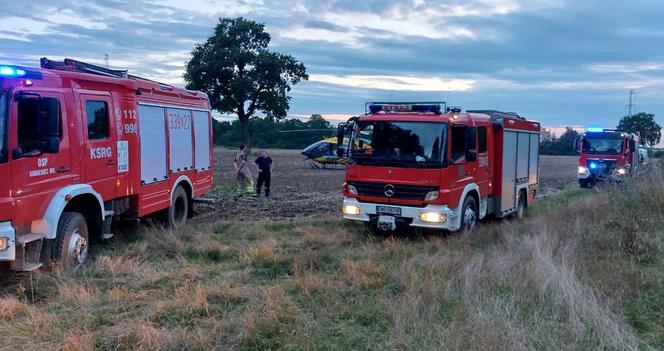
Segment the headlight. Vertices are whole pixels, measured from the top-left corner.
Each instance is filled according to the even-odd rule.
[[[352,205],[344,205],[343,208],[343,213],[349,215],[356,215],[360,214],[360,209],[358,206]]]
[[[616,171],[618,175],[622,175],[620,176],[627,174],[627,172],[625,168],[618,168]]]
[[[589,173],[589,169],[587,167],[579,166],[578,169],[578,174],[582,175],[587,174]]]
[[[428,192],[425,197],[425,201],[432,201],[438,199],[439,195],[439,191],[430,191],[432,192]]]
[[[346,188],[348,193],[352,195],[358,195],[358,192],[356,187],[352,185],[347,185]]]
[[[5,237],[0,237],[0,251],[5,251],[8,249],[9,245],[9,239]]]
[[[435,212],[422,212],[420,215],[420,220],[424,222],[439,223],[441,223],[446,221],[446,217],[444,214]]]

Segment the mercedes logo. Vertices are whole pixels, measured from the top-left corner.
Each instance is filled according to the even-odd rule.
[[[388,197],[393,197],[395,194],[395,187],[391,184],[389,184],[384,187],[384,194]]]

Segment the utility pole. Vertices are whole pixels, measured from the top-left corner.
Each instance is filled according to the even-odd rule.
[[[633,89],[630,89],[629,92],[629,104],[627,105],[628,109],[628,117],[631,117],[632,115],[634,105],[633,101],[635,100],[633,98],[635,97],[636,93]]]
[[[109,55],[107,54],[106,53],[104,59],[106,68],[108,69],[110,68],[110,64]]]

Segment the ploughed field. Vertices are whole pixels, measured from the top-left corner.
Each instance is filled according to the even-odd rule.
[[[206,221],[210,218],[226,220],[245,219],[256,221],[315,217],[324,218],[339,217],[339,207],[342,200],[341,187],[344,177],[343,167],[338,165],[336,169],[315,169],[311,167],[298,150],[267,150],[275,163],[275,170],[272,176],[272,195],[267,199],[262,196],[255,198],[244,195],[238,190],[233,165],[233,160],[237,151],[218,148],[214,152],[215,164],[215,187],[207,197],[215,199],[216,204],[202,204],[196,206],[198,220]],[[540,156],[540,187],[539,193],[542,198],[554,195],[566,188],[576,184],[577,156]],[[249,159],[252,164],[257,156],[253,155]],[[255,179],[258,173],[253,169]],[[253,150],[256,154],[260,150]]]

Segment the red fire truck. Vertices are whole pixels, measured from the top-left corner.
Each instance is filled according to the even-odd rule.
[[[367,103],[365,115],[353,118],[339,128],[338,140],[349,140],[347,145],[340,146],[339,151],[348,150],[342,211],[345,219],[364,222],[372,229],[383,232],[399,230],[428,228],[453,231],[472,229],[478,221],[490,215],[500,218],[512,215],[522,217],[527,206],[534,202],[538,183],[539,124],[525,119],[514,113],[489,110],[463,111],[457,108],[445,108],[445,103]]]
[[[161,211],[170,228],[180,228],[192,214],[193,199],[204,194],[212,185],[211,119],[209,102],[206,94],[187,90],[129,75],[124,71],[112,70],[69,59],[57,62],[42,58],[40,68],[0,66],[0,206],[0,261],[10,261],[12,270],[29,271],[39,268],[42,264],[61,261],[64,267],[76,269],[85,261],[90,241],[111,238],[111,224],[119,220],[133,220]]]
[[[645,156],[638,147],[638,137],[633,134],[621,132],[615,129],[588,128],[577,142],[576,148],[580,155],[579,159],[578,176],[580,188],[587,188],[599,182],[607,180],[612,181],[618,181],[625,177],[636,175],[640,163],[647,163],[647,152]]]

